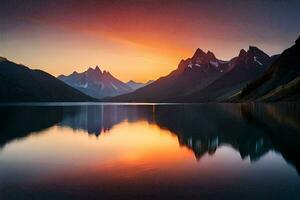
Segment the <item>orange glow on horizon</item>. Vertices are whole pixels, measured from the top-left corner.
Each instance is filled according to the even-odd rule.
[[[286,47],[290,46],[294,41],[293,34],[286,35],[293,40],[284,39],[279,35],[273,34],[277,38],[276,42],[265,29],[272,30],[266,26],[266,18],[259,17],[259,21],[254,21],[253,15],[245,15],[244,11],[251,11],[251,4],[245,3],[242,8],[238,7],[235,13],[231,4],[215,6],[213,2],[205,4],[199,1],[185,2],[161,1],[138,1],[131,4],[125,1],[118,1],[114,3],[110,1],[104,1],[85,3],[76,2],[62,6],[50,3],[55,9],[48,9],[41,4],[44,10],[32,7],[34,12],[19,12],[15,8],[17,17],[9,19],[7,31],[0,32],[0,55],[18,63],[23,64],[35,69],[41,69],[55,76],[63,74],[67,75],[75,71],[81,72],[97,65],[103,70],[107,70],[117,78],[125,82],[132,80],[143,82],[155,79],[168,74],[176,68],[181,59],[191,57],[197,48],[214,52],[217,58],[227,60],[236,56],[242,48],[247,49],[249,45],[256,45],[269,54],[280,53]],[[240,19],[241,16],[247,19]],[[253,11],[257,12],[257,7]]]
[[[160,167],[169,165],[173,163],[187,161],[195,161],[194,155],[192,151],[184,147],[180,147],[177,137],[167,130],[162,129],[156,125],[147,123],[146,121],[142,121],[131,123],[125,121],[115,126],[106,133],[102,133],[98,138],[94,135],[89,135],[84,131],[80,130],[74,131],[70,128],[64,128],[56,126],[50,128],[36,135],[34,134],[21,140],[11,141],[2,151],[2,155],[3,159],[9,158],[11,160],[18,160],[23,154],[27,155],[25,159],[33,164],[37,161],[55,171],[56,167],[60,167],[60,171],[76,172],[82,169],[86,172],[104,170],[111,167],[116,170],[120,166],[127,166],[129,171],[132,167],[142,165],[147,163],[147,166]],[[18,152],[24,152],[21,156]]]

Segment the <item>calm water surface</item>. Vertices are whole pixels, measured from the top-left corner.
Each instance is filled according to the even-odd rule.
[[[149,104],[131,105],[104,104],[94,105],[44,105],[0,106],[0,199],[143,199],[300,199],[300,106],[295,104],[209,104],[187,105],[153,105]]]

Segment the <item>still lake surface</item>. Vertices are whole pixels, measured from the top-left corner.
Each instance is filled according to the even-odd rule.
[[[0,199],[51,199],[55,200],[60,199],[300,199],[300,105],[293,104],[157,104],[29,104],[21,105],[0,106]]]

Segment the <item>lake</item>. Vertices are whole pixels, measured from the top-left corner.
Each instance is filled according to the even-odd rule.
[[[10,199],[112,199],[300,199],[300,105],[283,103],[278,104],[118,104],[58,104],[27,104],[0,106],[1,115],[0,138],[0,200]]]

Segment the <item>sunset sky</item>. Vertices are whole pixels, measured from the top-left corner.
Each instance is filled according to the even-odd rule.
[[[103,70],[108,70],[115,76],[123,81],[127,81],[131,79],[144,82],[150,79],[156,79],[176,68],[180,60],[191,56],[198,47],[205,51],[212,50],[219,59],[228,59],[237,55],[240,49],[247,49],[249,45],[255,45],[270,55],[280,53],[286,48],[292,45],[300,33],[300,1],[267,0],[239,1],[229,0],[225,1],[177,0],[80,0],[39,0],[0,0],[0,55],[18,63],[44,70],[56,76],[62,74],[69,74],[75,71],[81,72],[92,66],[98,65]]]

